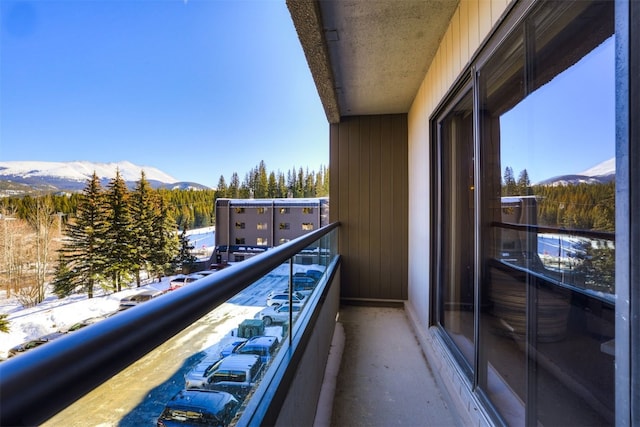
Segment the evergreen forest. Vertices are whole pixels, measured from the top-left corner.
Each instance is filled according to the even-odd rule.
[[[115,293],[133,281],[140,285],[143,276],[160,278],[181,271],[190,271],[195,260],[186,232],[190,229],[215,225],[215,202],[217,198],[252,198],[315,197],[328,196],[329,182],[328,170],[324,167],[318,172],[294,168],[286,174],[279,172],[268,172],[263,161],[240,181],[237,173],[233,174],[228,184],[222,175],[215,190],[182,190],[152,189],[143,172],[133,188],[128,188],[119,171],[104,189],[94,172],[81,193],[0,198],[0,218],[4,219],[0,228],[0,242],[3,248],[0,264],[0,286],[5,289],[8,297],[15,295],[26,306],[33,306],[45,299],[45,285],[50,282],[56,295],[63,296],[75,293],[86,293],[90,299],[96,286]],[[0,317],[0,329],[4,326]]]
[[[239,174],[234,172],[228,181],[222,174],[215,189],[203,190],[188,189],[190,190],[166,189],[150,190],[167,202],[168,214],[175,220],[177,228],[183,230],[213,226],[215,222],[215,202],[217,198],[282,198],[329,197],[329,170],[323,165],[318,172],[295,167],[285,173],[278,171],[268,171],[265,162],[261,161],[258,165],[247,172],[241,181]],[[75,216],[80,200],[86,196],[82,193],[62,194],[46,195],[53,205],[53,210],[66,223]],[[44,196],[0,197],[0,213],[22,219],[27,218],[34,200]]]
[[[504,174],[502,186],[502,196],[536,196],[537,206],[537,224],[543,226],[579,230],[615,232],[615,182],[601,183],[584,183],[565,185],[531,185],[526,169],[520,172],[517,180],[515,180],[512,169],[507,167]]]

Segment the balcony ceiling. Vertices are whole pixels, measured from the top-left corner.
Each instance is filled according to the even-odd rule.
[[[407,112],[434,56],[459,0],[286,0],[327,116],[330,123],[338,123],[343,116],[401,113]]]

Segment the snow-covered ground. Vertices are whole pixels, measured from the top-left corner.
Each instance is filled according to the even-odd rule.
[[[140,288],[132,287],[117,293],[98,295],[89,300],[86,295],[74,295],[60,299],[51,294],[41,303],[34,307],[24,308],[16,298],[5,299],[5,291],[0,292],[0,313],[8,314],[10,329],[9,333],[0,333],[0,359],[6,358],[9,349],[26,341],[34,339],[46,334],[60,330],[64,330],[76,323],[90,318],[107,315],[117,310],[121,299],[145,289],[168,290],[171,277],[166,277],[161,281],[145,285]]]
[[[7,314],[10,325],[10,333],[0,333],[0,361],[7,358],[9,349],[22,343],[56,331],[65,330],[76,323],[92,318],[107,315],[118,310],[121,299],[144,290],[150,289],[164,291],[168,290],[171,279],[176,276],[164,277],[161,281],[149,281],[139,288],[133,283],[126,289],[120,292],[108,294],[97,291],[93,298],[88,299],[86,295],[74,295],[60,299],[50,292],[44,301],[36,306],[25,309],[16,298],[7,299],[5,291],[0,291],[0,313]],[[266,295],[274,286],[278,286],[280,282],[285,283],[289,267],[285,265],[269,274],[270,278],[263,286],[249,288],[232,299],[238,312],[236,317],[247,317],[249,309],[251,317],[266,305]],[[190,238],[199,245],[213,248],[213,229],[202,229],[188,233]],[[324,269],[320,266],[301,266],[296,268],[296,272],[305,270],[309,268]]]
[[[74,295],[59,300],[51,291],[43,302],[34,307],[26,308],[14,297],[7,299],[5,290],[0,291],[0,314],[8,314],[10,325],[9,333],[0,333],[0,360],[7,358],[7,353],[9,349],[26,341],[34,339],[49,333],[64,330],[76,323],[91,318],[105,315],[117,311],[121,299],[145,289],[152,289],[164,291],[169,288],[169,283],[172,277],[166,277],[160,282],[149,283],[137,289],[133,283],[129,288],[117,293],[107,294],[98,294],[90,300],[84,295]],[[188,231],[187,234],[191,242],[196,246],[212,250],[215,244],[213,227]]]
[[[164,278],[160,281],[148,282],[139,288],[132,284],[126,289],[120,292],[108,294],[97,291],[93,299],[88,299],[86,295],[74,295],[60,299],[50,291],[44,301],[36,306],[25,309],[15,297],[7,299],[5,290],[0,291],[0,313],[7,314],[10,325],[9,333],[0,333],[0,360],[7,358],[9,349],[22,343],[56,331],[65,330],[76,323],[92,318],[106,315],[115,312],[119,307],[121,299],[144,290],[150,289],[164,291],[168,290],[170,281],[174,276]],[[189,238],[197,248],[206,248],[212,250],[214,246],[214,231],[212,226],[208,228],[188,231]],[[283,276],[288,273],[283,271]]]

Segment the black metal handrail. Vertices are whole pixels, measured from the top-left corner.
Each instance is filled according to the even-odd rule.
[[[0,425],[36,425],[46,420],[190,325],[337,227],[340,223],[332,223],[250,259],[199,280],[199,285],[180,288],[168,296],[149,301],[133,310],[128,310],[0,364]]]
[[[538,234],[547,233],[566,235],[607,240],[615,241],[615,232],[596,231],[592,230],[572,229],[525,224],[521,224],[500,222],[493,221],[491,225],[498,228],[508,229]]]

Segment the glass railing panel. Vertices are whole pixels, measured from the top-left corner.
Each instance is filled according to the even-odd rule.
[[[317,294],[326,286],[331,263],[337,256],[337,228],[296,253],[143,357],[85,395],[71,405],[43,423],[42,426],[129,425],[169,425],[173,422],[195,422],[204,425],[225,425],[234,424],[254,395],[254,391],[264,379],[273,376],[272,364],[283,347],[287,347],[291,334],[304,325],[298,320],[318,302]],[[171,298],[179,293],[197,293],[198,287],[205,287],[219,274],[233,275],[235,270],[241,270],[247,261],[243,261],[168,293],[158,298]],[[69,361],[70,369],[83,361]],[[207,410],[198,409],[196,401],[205,406]],[[113,317],[127,319],[124,312]],[[295,307],[290,317],[288,307]]]
[[[214,425],[228,425],[243,411],[244,405],[253,398],[254,389],[265,379],[271,376],[273,362],[296,329],[307,325],[300,321],[318,302],[317,294],[326,286],[330,263],[337,258],[336,242],[337,224],[333,225],[241,262],[233,263],[228,267],[98,322],[53,343],[43,346],[15,359],[2,363],[3,404],[8,401],[6,392],[20,382],[6,374],[14,366],[28,380],[51,364],[47,381],[64,384],[79,371],[86,372],[81,381],[93,382],[92,376],[100,377],[102,368],[111,373],[117,357],[98,363],[91,359],[104,358],[106,354],[123,355],[121,347],[110,349],[118,341],[126,342],[132,351],[139,344],[146,348],[158,335],[164,336],[165,331],[149,324],[181,324],[191,318],[177,333],[67,406],[55,402],[49,397],[41,404],[60,405],[61,411],[45,420],[30,424],[75,426],[101,425],[163,425],[162,417],[184,423],[188,421]],[[301,297],[294,316],[284,316],[267,321],[264,313],[279,307],[296,305],[269,298],[278,292]],[[230,295],[227,299],[213,305],[199,317],[192,314],[202,308],[197,300],[218,301],[213,294]],[[210,409],[222,405],[218,412],[196,410],[186,402],[195,399]],[[60,386],[56,391],[64,402],[70,387]],[[62,359],[69,351],[65,346],[74,348],[71,354],[82,354],[82,357]],[[33,362],[34,374],[24,369],[26,362]],[[28,396],[29,406],[37,408],[38,400]],[[45,395],[50,389],[41,391],[34,387],[35,395]],[[313,282],[296,280],[296,277],[311,278]],[[304,290],[297,287],[297,282],[304,283]],[[104,348],[96,346],[95,342],[104,343]],[[176,322],[167,322],[168,317]]]
[[[494,232],[500,243],[494,259],[488,261],[485,277],[485,303],[482,308],[483,328],[488,358],[492,362],[484,373],[488,389],[494,399],[513,420],[524,417],[524,402],[536,401],[541,419],[579,420],[578,424],[590,423],[609,424],[614,419],[615,277],[615,233],[563,229],[508,223],[494,223]],[[511,393],[502,393],[506,388]]]

